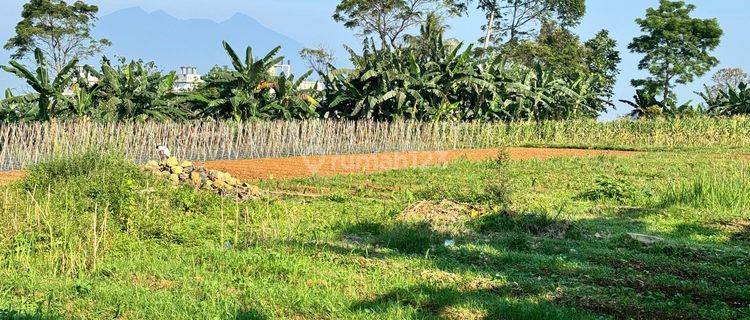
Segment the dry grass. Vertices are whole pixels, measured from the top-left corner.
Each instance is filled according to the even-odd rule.
[[[14,170],[60,155],[74,154],[92,147],[101,148],[105,146],[123,151],[127,157],[140,162],[154,157],[156,145],[163,144],[169,146],[176,157],[198,161],[310,155],[348,154],[397,151],[448,150],[470,148],[489,148],[505,146],[561,146],[615,149],[648,149],[703,148],[750,149],[750,118],[721,119],[705,118],[686,119],[600,122],[588,120],[543,123],[539,125],[532,123],[433,123],[406,121],[389,122],[313,120],[233,123],[229,122],[136,123],[113,123],[105,124],[86,121],[17,124],[0,126],[0,170]]]

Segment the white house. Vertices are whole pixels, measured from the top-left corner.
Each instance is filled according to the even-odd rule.
[[[176,92],[182,92],[189,91],[195,88],[199,83],[203,82],[201,75],[197,73],[197,68],[193,66],[182,66],[176,76],[173,89]]]

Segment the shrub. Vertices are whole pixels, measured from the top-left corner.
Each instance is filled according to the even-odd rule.
[[[581,194],[581,198],[592,201],[608,199],[620,202],[632,199],[637,193],[636,189],[628,180],[621,178],[605,177],[601,177],[596,179],[593,187]]]

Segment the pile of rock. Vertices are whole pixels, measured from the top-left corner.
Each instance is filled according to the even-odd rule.
[[[244,183],[233,177],[228,173],[215,170],[210,170],[201,166],[195,166],[191,161],[180,161],[174,157],[170,157],[161,162],[150,161],[144,166],[144,170],[150,171],[157,176],[167,179],[174,185],[186,184],[198,189],[208,190],[224,196],[233,196],[240,200],[252,199],[257,198],[261,195],[260,189],[256,186]]]

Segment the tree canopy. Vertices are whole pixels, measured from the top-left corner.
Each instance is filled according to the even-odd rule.
[[[636,20],[643,34],[633,39],[628,48],[633,52],[645,54],[639,63],[639,69],[648,71],[652,76],[645,79],[637,79],[632,81],[633,85],[662,94],[665,102],[674,101],[675,97],[672,90],[676,83],[685,84],[693,81],[694,77],[703,75],[719,63],[718,59],[711,55],[711,51],[719,46],[723,32],[716,19],[703,19],[690,17],[696,7],[683,1],[661,0],[658,8],[648,8],[645,17]]]
[[[70,5],[62,0],[31,0],[23,6],[22,19],[15,28],[15,35],[8,40],[4,47],[8,50],[15,50],[12,57],[17,60],[32,54],[38,47],[50,61],[50,66],[55,73],[59,72],[73,59],[84,59],[95,55],[111,43],[105,39],[95,39],[91,34],[91,30],[97,19],[98,7],[79,0]]]
[[[449,0],[342,0],[336,7],[333,17],[335,21],[343,23],[348,28],[358,30],[358,34],[363,37],[375,36],[380,42],[382,48],[393,48],[398,47],[400,42],[409,30],[413,29],[423,23],[430,12],[456,13],[457,4]]]
[[[608,30],[602,30],[591,39],[582,44],[578,36],[551,21],[547,21],[542,25],[539,35],[534,39],[524,40],[506,45],[503,54],[512,60],[529,67],[539,64],[559,77],[572,81],[584,75],[594,77],[590,89],[598,99],[590,101],[593,104],[602,104],[611,100],[616,79],[619,72],[618,65],[621,60],[616,41],[610,37]]]
[[[524,39],[536,37],[538,31],[537,27],[548,21],[552,21],[563,27],[568,27],[578,25],[586,12],[585,0],[477,0],[477,8],[482,10],[486,14],[487,23],[484,27],[486,34],[485,45],[491,44],[500,45]]]

